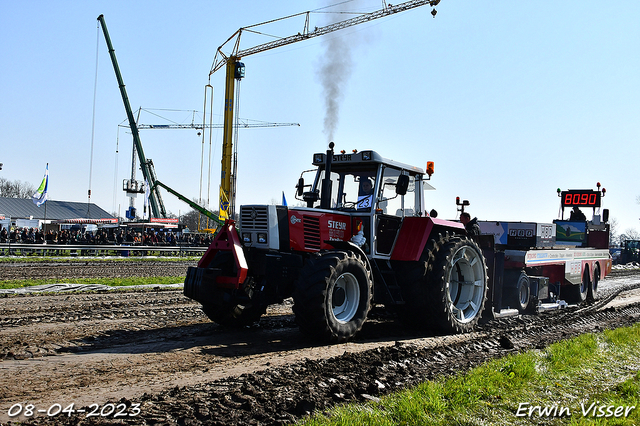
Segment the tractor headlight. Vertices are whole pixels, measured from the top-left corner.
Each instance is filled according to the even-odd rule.
[[[242,236],[243,242],[246,243],[250,243],[252,242],[251,235],[250,233],[243,233]]]
[[[267,242],[267,233],[258,233],[257,236],[257,242],[262,244],[266,244]]]

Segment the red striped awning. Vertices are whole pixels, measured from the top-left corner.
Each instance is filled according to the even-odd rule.
[[[68,219],[58,220],[52,221],[52,223],[61,224],[113,224],[118,223],[118,218],[91,219],[81,218],[75,219]]]

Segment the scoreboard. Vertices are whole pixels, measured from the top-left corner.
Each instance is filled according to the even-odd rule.
[[[562,207],[588,207],[599,208],[601,205],[601,192],[592,190],[570,190],[561,192],[561,201]]]

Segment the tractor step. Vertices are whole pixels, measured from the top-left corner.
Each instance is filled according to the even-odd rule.
[[[372,264],[376,280],[382,283],[386,291],[379,290],[384,293],[381,296],[388,300],[393,305],[403,305],[406,303],[403,298],[401,288],[398,284],[395,271],[391,267],[388,261],[380,262],[373,261]]]

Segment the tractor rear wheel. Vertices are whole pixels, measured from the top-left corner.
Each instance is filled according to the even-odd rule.
[[[334,251],[312,255],[302,270],[293,295],[294,301],[293,309],[298,325],[303,332],[327,342],[343,342],[351,338],[362,328],[371,307],[373,278],[367,262],[358,254],[351,252]]]
[[[414,325],[423,329],[430,329],[447,333],[462,333],[472,331],[480,318],[485,304],[488,290],[487,283],[487,269],[485,259],[478,244],[464,236],[442,234],[428,242],[420,261],[414,263],[400,276],[407,306],[406,313],[402,315],[405,319],[411,319]]]
[[[435,255],[436,261],[435,265],[429,276],[429,284],[435,291],[438,296],[433,307],[436,311],[436,320],[443,330],[458,333],[470,332],[474,329],[482,313],[487,296],[487,269],[485,260],[481,250],[476,242],[464,237],[452,237],[442,245]]]

